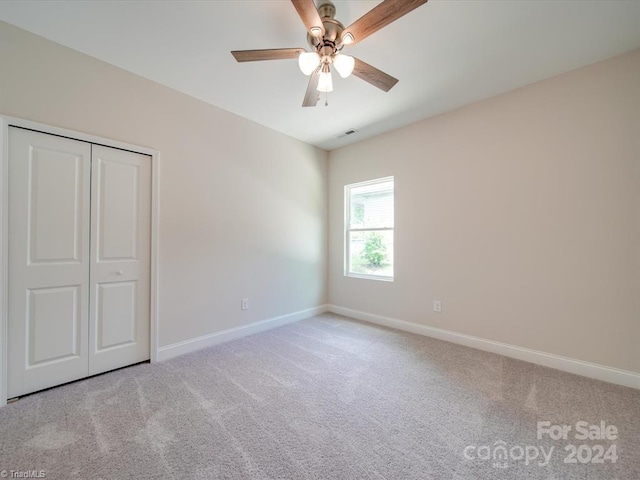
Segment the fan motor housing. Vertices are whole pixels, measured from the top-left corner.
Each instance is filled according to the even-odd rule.
[[[329,2],[325,2],[317,8],[325,29],[325,33],[322,38],[314,37],[307,33],[307,40],[310,46],[322,56],[328,56],[336,53],[341,48],[336,48],[340,41],[341,35],[345,27],[342,23],[334,19],[336,11],[335,6]]]

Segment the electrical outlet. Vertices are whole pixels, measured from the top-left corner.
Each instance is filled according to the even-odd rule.
[[[441,301],[439,300],[434,300],[433,303],[433,311],[436,312],[440,313],[442,312],[442,308]]]
[[[242,299],[241,302],[241,310],[248,310],[249,308],[249,299]]]

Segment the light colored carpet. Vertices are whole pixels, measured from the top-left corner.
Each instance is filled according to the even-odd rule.
[[[521,479],[640,480],[640,391],[603,383],[456,345],[327,314],[155,365],[143,364],[28,396],[0,410],[0,470],[45,471],[47,479],[162,479],[450,479]],[[537,421],[574,425],[579,421],[613,424],[618,428],[617,440],[578,441],[572,431],[567,440],[536,439]],[[617,446],[617,462],[564,464],[568,444],[589,445],[580,449],[582,461],[598,450],[594,445]],[[535,448],[556,448],[547,466],[539,466],[542,456],[526,465],[517,447],[528,450],[531,457]],[[491,453],[502,441],[513,453],[505,461],[477,459]]]

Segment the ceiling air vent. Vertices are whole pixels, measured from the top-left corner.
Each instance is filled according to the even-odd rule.
[[[347,130],[341,134],[338,135],[337,138],[343,138],[357,133],[358,131],[355,129],[349,129]]]

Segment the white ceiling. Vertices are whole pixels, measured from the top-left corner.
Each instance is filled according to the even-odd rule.
[[[355,77],[343,79],[334,74],[334,91],[328,95],[329,107],[324,107],[324,96],[315,108],[300,107],[308,81],[294,60],[236,63],[230,50],[295,47],[307,47],[305,29],[289,0],[181,1],[0,1],[0,19],[72,48],[175,89],[319,147],[330,150],[461,106],[640,47],[640,0],[619,1],[535,0],[432,0],[346,51],[401,80],[388,94]],[[336,1],[337,19],[347,26],[380,2],[365,0]],[[360,133],[339,140],[336,136],[353,127]]]

